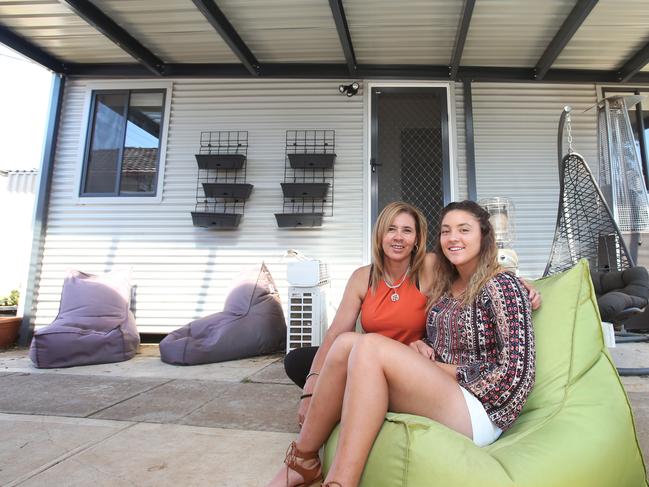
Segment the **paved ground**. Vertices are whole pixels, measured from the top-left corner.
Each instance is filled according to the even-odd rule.
[[[157,345],[143,345],[136,358],[124,363],[61,369],[41,370],[33,368],[24,349],[0,352],[0,485],[5,486],[195,486],[262,486],[264,480],[272,477],[296,431],[295,416],[300,390],[289,381],[284,374],[281,355],[193,367],[176,367],[160,362]]]
[[[284,375],[281,355],[193,367],[170,366],[159,361],[157,345],[144,345],[134,359],[124,363],[63,369],[40,370],[33,367],[24,350],[15,349],[0,354],[0,485],[5,486],[208,486],[259,487],[272,476],[296,430],[294,417],[300,391]],[[629,377],[623,380],[633,407],[640,441],[646,459],[649,452],[649,378]],[[611,350],[619,366],[649,366],[649,344],[627,344]]]

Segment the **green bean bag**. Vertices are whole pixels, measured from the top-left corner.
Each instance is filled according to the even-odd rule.
[[[637,440],[630,406],[612,360],[603,342],[598,310],[586,260],[569,270],[534,283],[543,294],[543,305],[533,316],[536,341],[536,383],[518,421],[489,447],[478,448],[467,438],[429,419],[412,415],[389,413],[371,451],[361,482],[362,487],[457,487],[461,486],[498,487],[512,486],[529,487],[636,487],[647,486],[645,468]],[[336,427],[325,447],[324,466],[327,472],[334,456],[339,432]]]

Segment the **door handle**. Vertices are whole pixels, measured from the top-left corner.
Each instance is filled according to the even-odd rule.
[[[381,166],[383,164],[376,162],[376,158],[371,158],[370,163],[371,168],[371,172],[374,173],[376,172],[376,168],[377,166]]]

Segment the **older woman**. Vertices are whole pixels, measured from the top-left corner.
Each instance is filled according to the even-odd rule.
[[[434,297],[429,318],[429,344],[419,340],[395,339],[402,330],[362,335],[339,332],[334,344],[328,343],[326,358],[316,356],[314,364],[316,383],[312,388],[312,401],[298,439],[291,446],[284,464],[270,486],[306,486],[320,478],[321,470],[317,452],[337,422],[341,422],[341,432],[337,451],[325,485],[352,486],[358,483],[369,451],[387,411],[405,412],[429,417],[471,438],[481,445],[490,443],[515,419],[533,383],[533,340],[531,334],[529,299],[520,281],[500,271],[496,259],[497,251],[487,213],[474,203],[465,201],[462,208],[447,207],[444,212],[438,247],[439,259],[430,262],[430,275],[420,269],[418,273],[420,287],[430,291]],[[375,278],[375,268],[357,270],[347,288],[342,302],[356,311],[345,317],[353,323],[367,299],[380,295],[383,306],[402,302],[402,286],[407,282],[416,289],[416,278],[409,278],[415,244],[422,245],[421,227],[410,213],[397,212],[387,220],[387,232],[383,233],[377,224],[374,235],[390,265],[382,268],[396,273],[381,276],[384,286]],[[460,304],[444,317],[442,330],[436,325],[440,298],[458,300]],[[522,359],[526,368],[524,377],[517,373]],[[476,327],[471,310],[478,315],[480,325]],[[425,309],[425,300],[413,302]],[[358,282],[364,270],[365,283]],[[422,334],[423,320],[417,326]],[[440,279],[433,284],[431,275]],[[404,321],[412,321],[410,314]],[[408,236],[414,230],[414,238]]]

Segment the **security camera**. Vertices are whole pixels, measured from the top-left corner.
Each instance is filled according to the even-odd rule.
[[[360,87],[360,85],[358,82],[354,82],[348,85],[343,84],[339,85],[339,90],[341,94],[346,94],[346,96],[351,97],[355,95],[358,91]]]

